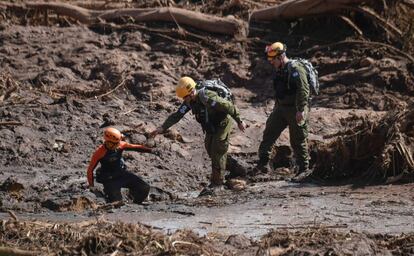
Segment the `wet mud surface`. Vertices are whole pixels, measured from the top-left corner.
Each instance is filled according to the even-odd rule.
[[[229,152],[244,168],[251,169],[257,159],[257,152],[266,120],[274,105],[270,67],[261,54],[266,43],[278,40],[282,31],[259,26],[245,43],[216,34],[201,42],[165,36],[148,30],[116,30],[103,32],[96,28],[76,25],[66,26],[46,26],[35,24],[22,24],[2,18],[0,33],[0,216],[4,224],[12,212],[21,221],[46,221],[75,223],[96,219],[134,224],[138,222],[167,234],[186,229],[196,233],[184,236],[202,248],[206,244],[194,238],[215,233],[222,234],[217,250],[262,255],[282,255],[314,241],[310,232],[321,241],[321,247],[312,245],[300,252],[314,254],[332,251],[345,254],[348,247],[361,248],[361,254],[412,253],[412,237],[402,237],[400,247],[392,239],[402,233],[412,233],[414,226],[413,183],[354,187],[356,176],[320,182],[296,184],[289,181],[293,174],[291,169],[283,167],[275,169],[271,173],[245,178],[246,188],[240,191],[226,189],[211,197],[197,197],[202,188],[208,184],[210,165],[203,143],[203,133],[191,114],[165,134],[150,140],[147,135],[180,105],[180,101],[173,96],[177,79],[184,74],[200,79],[220,77],[231,87],[236,97],[236,102],[248,127],[245,133],[233,129]],[[335,44],[353,35],[349,30],[334,34],[338,22],[334,19],[309,39],[309,34],[317,28],[296,24],[286,40],[292,55],[309,58],[318,67],[321,83],[321,94],[313,97],[309,139],[311,145],[327,145],[367,120],[375,124],[390,111],[408,108],[414,99],[414,66],[410,61],[385,47],[367,44]],[[129,170],[142,176],[152,187],[148,200],[142,205],[133,205],[124,193],[125,203],[121,205],[107,205],[99,191],[92,194],[87,188],[86,171],[91,155],[102,140],[103,127],[114,126],[121,130],[129,142],[153,146],[160,150],[160,156],[134,152],[124,154]],[[278,147],[289,146],[289,136],[286,130],[276,143]],[[246,8],[220,9],[223,13],[234,12],[241,17],[246,14]],[[218,3],[211,1],[203,11],[218,13]],[[19,224],[7,222],[1,230],[20,230]],[[227,239],[233,235],[243,237],[228,248]],[[332,47],[310,48],[316,41]],[[277,245],[284,250],[270,254],[270,249]],[[323,234],[334,240],[326,243]],[[297,37],[308,38],[299,44]],[[412,146],[414,140],[406,139],[407,144]]]

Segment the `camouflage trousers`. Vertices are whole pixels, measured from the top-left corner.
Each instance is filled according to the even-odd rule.
[[[308,114],[305,118],[305,124],[301,126],[298,125],[296,121],[296,106],[276,106],[267,120],[262,141],[259,147],[259,163],[263,164],[267,164],[269,160],[269,153],[273,145],[285,128],[289,127],[290,144],[294,152],[299,170],[301,172],[309,168],[309,159],[308,144],[307,140],[308,136]]]
[[[229,141],[230,133],[232,129],[232,123],[230,119],[226,117],[221,123],[219,127],[217,127],[216,132],[212,134],[207,133],[205,137],[205,147],[208,154],[211,160],[212,164],[212,174],[210,179],[212,185],[218,185],[224,182],[222,176],[226,169],[227,158],[227,154],[229,145]]]

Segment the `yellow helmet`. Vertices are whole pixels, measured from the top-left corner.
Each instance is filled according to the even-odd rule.
[[[183,98],[187,96],[195,89],[196,85],[195,81],[191,78],[186,76],[180,78],[178,84],[176,88],[176,94],[178,97],[183,99]]]
[[[266,46],[265,51],[267,55],[267,58],[270,60],[286,52],[286,45],[280,42],[276,42],[270,45]]]

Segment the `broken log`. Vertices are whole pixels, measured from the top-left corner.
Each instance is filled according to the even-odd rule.
[[[374,75],[375,74],[379,73],[381,71],[377,68],[373,67],[366,67],[358,69],[353,69],[338,71],[338,72],[322,76],[319,79],[320,82],[326,84],[326,83],[330,83],[338,81],[345,81],[350,78],[355,77],[366,78]]]
[[[32,256],[41,255],[41,253],[39,252],[22,250],[8,247],[0,246],[0,256]]]
[[[334,12],[366,2],[368,0],[288,0],[276,6],[260,9],[252,12],[250,16],[249,20],[254,21],[268,21],[282,19],[291,19],[300,18],[313,15],[317,15]]]
[[[40,11],[51,10],[57,14],[70,17],[82,23],[87,24],[99,23],[101,20],[108,21],[118,20],[125,17],[130,17],[136,22],[149,22],[158,21],[175,22],[178,27],[183,24],[205,31],[213,33],[232,35],[232,36],[244,33],[245,26],[243,22],[233,17],[218,17],[189,10],[172,7],[150,8],[130,8],[106,10],[91,10],[66,3],[50,2],[36,2],[14,3],[0,1],[0,8],[6,8],[12,10],[27,10],[31,9]]]

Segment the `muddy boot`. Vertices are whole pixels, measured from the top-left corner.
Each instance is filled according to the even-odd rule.
[[[307,169],[303,171],[299,171],[297,175],[291,179],[292,182],[299,183],[304,183],[311,182],[313,181],[312,176],[312,170],[308,169]]]
[[[224,188],[223,185],[223,179],[221,174],[221,170],[217,169],[212,169],[212,172],[210,180],[210,184],[206,187],[200,192],[199,197],[204,196],[211,196],[215,195],[215,192]]]
[[[225,190],[223,185],[214,185],[210,184],[202,190],[198,196],[198,197],[209,196],[215,196],[217,192]]]
[[[268,173],[270,170],[268,163],[269,162],[264,163],[266,162],[259,161],[255,167],[247,174],[250,176],[254,176],[261,173]]]

